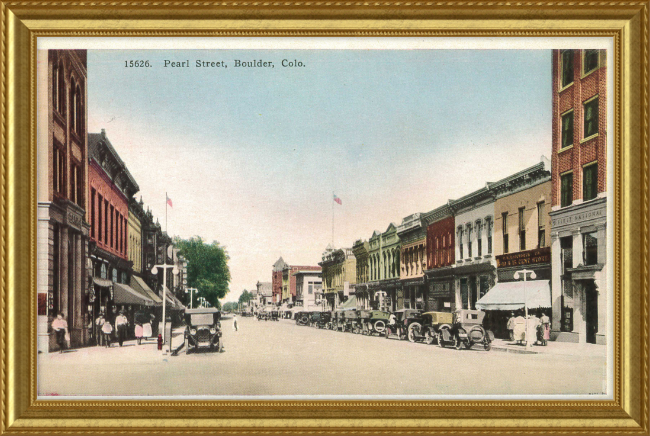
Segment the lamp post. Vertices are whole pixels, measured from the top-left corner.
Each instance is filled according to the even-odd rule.
[[[162,324],[163,328],[162,334],[163,344],[165,343],[166,327],[166,298],[167,290],[166,283],[167,269],[172,268],[172,274],[176,275],[178,274],[178,270],[175,265],[171,265],[167,264],[166,258],[164,264],[160,265],[154,265],[151,270],[152,274],[156,275],[160,267],[163,271],[163,309],[162,316],[163,320]],[[170,344],[169,346],[171,350],[171,336],[170,339]],[[164,351],[164,345],[163,347],[163,353]]]
[[[190,292],[190,309],[194,308],[193,307],[193,291],[197,291],[198,293],[198,289],[196,288],[186,288],[185,292],[186,294],[189,290]]]
[[[528,316],[527,293],[526,287],[527,277],[529,273],[532,280],[536,279],[536,275],[534,271],[525,269],[515,272],[514,277],[515,280],[519,280],[521,274],[523,275],[524,289],[524,296],[525,318],[525,323],[526,347],[531,349],[532,343],[529,337]]]

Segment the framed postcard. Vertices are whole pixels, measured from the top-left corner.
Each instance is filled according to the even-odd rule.
[[[4,433],[455,433],[648,433],[648,2],[564,4],[338,2],[71,4],[3,2],[2,208],[0,289]]]

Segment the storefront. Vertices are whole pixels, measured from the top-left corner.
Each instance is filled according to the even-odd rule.
[[[419,278],[401,280],[401,286],[403,294],[403,303],[402,308],[407,309],[415,309],[424,310],[425,308],[426,297],[427,291],[424,276]]]
[[[552,212],[552,295],[553,315],[551,337],[558,341],[605,344],[607,304],[606,249],[606,197],[598,198]]]
[[[496,283],[496,271],[492,263],[479,263],[475,264],[460,266],[455,268],[455,305],[456,309],[468,309],[475,310],[477,301],[485,295]]]
[[[428,288],[425,311],[452,312],[456,309],[455,288],[455,282],[453,272],[453,267],[444,267],[426,271],[426,285]]]

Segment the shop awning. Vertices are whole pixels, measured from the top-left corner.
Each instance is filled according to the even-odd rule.
[[[502,282],[498,283],[484,295],[481,299],[476,302],[476,307],[481,310],[514,310],[524,308],[524,281],[517,281],[515,282]],[[526,281],[526,302],[529,309],[542,308],[547,308],[551,307],[551,295],[549,281],[542,280],[534,281]]]
[[[155,305],[160,306],[162,302],[161,298],[152,290],[151,290],[143,279],[137,276],[131,276],[130,286],[134,289],[138,291],[149,298],[154,301]]]
[[[113,286],[113,282],[110,280],[100,278],[96,277],[93,277],[93,282],[97,285],[103,287],[109,287]]]
[[[338,306],[339,311],[340,310],[352,310],[357,308],[356,301],[356,296],[351,296],[343,303]]]
[[[166,293],[166,302],[167,306],[171,306],[172,309],[175,309],[180,310],[184,308],[184,306],[174,295],[168,288],[163,286],[163,288]]]
[[[126,284],[114,283],[114,302],[117,304],[126,304],[137,305],[152,306],[155,304],[153,300],[138,292]]]

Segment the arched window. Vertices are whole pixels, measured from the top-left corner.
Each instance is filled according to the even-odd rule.
[[[63,65],[63,62],[60,62],[57,71],[57,76],[58,84],[57,89],[58,93],[57,104],[57,109],[59,113],[64,114],[65,108],[65,78],[64,80],[65,73]]]
[[[75,125],[75,129],[77,133],[81,136],[83,133],[83,113],[81,97],[81,92],[78,84],[75,89],[75,119],[76,117]]]
[[[77,125],[77,108],[78,110],[77,101],[77,87],[74,78],[71,78],[70,96],[71,108],[71,117],[70,121],[72,124],[72,130],[76,132],[78,128]]]

